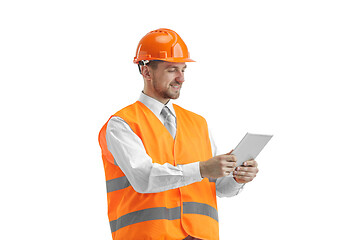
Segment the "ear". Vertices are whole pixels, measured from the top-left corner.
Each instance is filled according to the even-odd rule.
[[[150,67],[145,65],[146,66],[142,66],[141,72],[145,80],[151,80],[151,69]]]

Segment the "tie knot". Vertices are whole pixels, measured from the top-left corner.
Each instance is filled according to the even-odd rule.
[[[172,115],[171,111],[170,110],[167,106],[164,106],[164,107],[161,112],[161,116],[162,115],[166,118]]]

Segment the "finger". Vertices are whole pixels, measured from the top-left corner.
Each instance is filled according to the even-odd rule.
[[[236,162],[237,160],[235,155],[226,155],[227,159],[226,157],[226,161],[231,162]]]
[[[230,155],[233,151],[235,149],[233,149],[228,153],[225,155]]]
[[[233,174],[234,176],[238,176],[239,177],[244,176],[255,177],[257,173],[258,172],[254,172],[238,171],[234,171]]]
[[[243,165],[245,166],[249,166],[256,167],[258,166],[257,162],[253,159],[245,161]]]
[[[233,174],[234,176],[239,178],[246,177],[250,177],[254,178],[256,175],[255,173],[241,172],[236,173],[238,174]]]
[[[233,172],[235,170],[236,164],[235,162],[227,162],[223,167],[223,168],[225,171],[229,171]]]
[[[241,167],[240,166],[239,171],[252,172],[258,173],[257,172],[259,171],[257,167]]]
[[[233,171],[234,171],[236,166],[236,162],[226,162],[223,166],[223,168],[228,169],[230,168],[232,172]]]
[[[241,172],[234,171],[233,175],[236,177],[242,177],[246,175],[248,173],[244,172],[240,171]]]
[[[253,180],[254,178],[255,177],[245,176],[241,176],[239,177],[235,177],[236,179],[241,181],[248,182]]]
[[[229,165],[230,166],[226,166],[222,169],[225,171],[229,171],[233,172],[235,170],[235,166]]]

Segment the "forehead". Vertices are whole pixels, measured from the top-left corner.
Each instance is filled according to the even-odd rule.
[[[164,68],[186,68],[187,66],[185,62],[176,63],[174,62],[162,62],[160,65]]]

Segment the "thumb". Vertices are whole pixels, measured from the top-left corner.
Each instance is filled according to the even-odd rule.
[[[230,155],[233,151],[235,149],[233,149],[228,153],[224,155]]]

